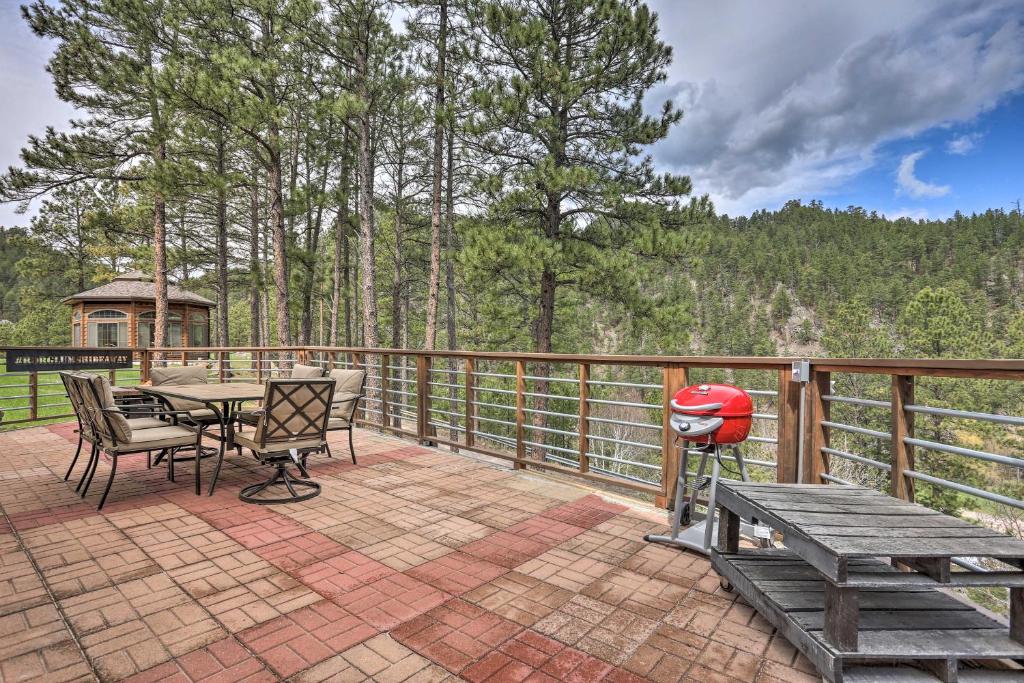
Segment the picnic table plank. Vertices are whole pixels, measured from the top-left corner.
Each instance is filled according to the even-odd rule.
[[[869,663],[895,664],[917,662],[947,681],[958,678],[961,659],[1024,658],[1024,571],[959,571],[951,565],[951,557],[996,557],[1013,566],[1024,567],[1024,541],[864,487],[743,483],[729,481],[719,486],[717,503],[724,514],[758,519],[780,533],[790,553],[749,549],[728,552],[721,547],[712,551],[712,566],[816,665],[829,681],[843,681],[845,671]],[[1008,586],[1015,599],[1010,628],[936,587]],[[871,672],[858,669],[857,680],[871,680]],[[896,569],[896,561],[910,571]]]

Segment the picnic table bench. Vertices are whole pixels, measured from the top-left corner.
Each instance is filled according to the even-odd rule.
[[[712,564],[718,573],[816,665],[826,679],[835,682],[882,680],[880,670],[863,667],[868,663],[914,662],[942,681],[968,680],[958,663],[964,659],[1024,659],[1024,542],[941,513],[858,486],[742,483],[729,481],[719,485],[717,504],[720,513],[718,547],[711,552]],[[1010,627],[941,588],[1001,586],[1010,590]],[[755,519],[782,534],[785,548],[740,549],[740,519]],[[998,558],[1010,568],[996,571],[953,570],[952,558],[964,556]],[[1024,680],[1024,671],[1000,673],[984,680]]]

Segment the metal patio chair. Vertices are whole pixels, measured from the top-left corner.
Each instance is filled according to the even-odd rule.
[[[365,387],[367,376],[367,371],[360,369],[335,369],[330,371],[329,376],[336,380],[336,389],[332,401],[331,411],[327,431],[347,431],[352,462],[356,465],[356,456],[354,451],[353,434],[354,416],[360,402],[365,396]],[[324,446],[329,458],[333,457],[328,444]]]
[[[74,455],[64,478],[65,482],[69,479],[80,456],[84,444],[88,443],[90,447],[90,465],[96,440],[86,408],[85,400],[75,379],[76,376],[87,377],[93,376],[69,371],[60,371],[59,374],[76,418],[78,441]],[[139,403],[131,406],[124,406],[130,411],[137,411],[142,416],[126,418],[132,430],[136,430],[167,426],[168,423],[153,415],[153,411],[159,411],[158,407],[147,404]],[[85,478],[83,474],[75,491],[80,491]]]
[[[152,452],[170,452],[169,468],[173,467],[171,460],[175,451],[180,448],[194,447],[196,454],[195,463],[196,469],[195,476],[196,494],[200,494],[200,465],[199,461],[201,430],[197,427],[165,423],[158,427],[133,429],[129,417],[133,408],[115,405],[108,380],[101,376],[76,375],[72,377],[84,407],[84,415],[88,416],[89,428],[94,436],[92,457],[83,479],[82,497],[86,496],[102,453],[111,458],[111,473],[97,508],[102,509],[109,493],[116,473],[118,458],[123,455],[147,453],[147,464],[152,463]],[[157,412],[145,406],[148,418],[167,417],[172,421],[187,415],[186,411],[161,410]]]
[[[273,379],[268,381],[262,408],[251,413],[256,417],[256,425],[236,432],[234,438],[237,446],[248,448],[261,463],[274,466],[275,470],[271,478],[264,482],[246,487],[238,494],[242,501],[258,504],[273,504],[302,501],[320,495],[320,485],[310,480],[304,464],[309,453],[322,451],[326,444],[326,432],[335,385],[335,379],[321,378],[317,379]],[[259,497],[260,493],[273,486],[282,486],[287,489],[288,495],[279,497]],[[295,478],[288,472],[287,465],[295,465],[303,478]]]
[[[152,386],[187,386],[199,384],[207,384],[209,368],[205,363],[200,364],[166,367],[153,367],[150,371],[150,379]],[[181,421],[191,423],[202,431],[220,425],[220,419],[216,412],[202,402],[178,398],[158,396],[157,399],[169,410],[186,412]],[[217,453],[217,449],[201,448],[200,458],[211,457]],[[158,464],[163,456],[161,455],[155,460]],[[192,458],[178,458],[179,462]]]

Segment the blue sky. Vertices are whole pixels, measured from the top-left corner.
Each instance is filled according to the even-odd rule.
[[[653,108],[669,97],[685,112],[682,122],[650,150],[659,169],[691,175],[696,193],[709,193],[719,211],[739,216],[761,208],[776,209],[790,199],[819,199],[829,206],[857,205],[892,216],[946,218],[958,210],[966,213],[1009,207],[1024,194],[1024,0],[859,0],[855,2],[720,0],[647,0],[659,15],[662,38],[673,47],[674,59],[666,78],[647,98]],[[63,129],[74,112],[55,98],[45,67],[51,47],[31,34],[20,17],[17,0],[0,0],[0,168],[18,164],[18,151],[30,134],[41,134],[47,124]],[[30,215],[16,215],[12,205],[0,205],[0,225],[26,224]]]
[[[891,216],[902,215],[913,217],[948,217],[957,210],[966,213],[993,208],[1009,208],[1017,199],[1024,200],[1024,96],[1010,97],[994,109],[965,123],[948,127],[940,126],[880,146],[876,152],[876,163],[832,192],[822,193],[819,198],[830,206],[856,205],[874,209]],[[929,191],[937,196],[915,196],[899,182],[899,168],[904,158],[923,152],[914,165],[914,177],[936,188]]]

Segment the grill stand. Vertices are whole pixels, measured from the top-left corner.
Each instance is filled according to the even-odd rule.
[[[708,555],[718,531],[718,521],[715,515],[717,488],[721,472],[721,446],[717,444],[701,450],[700,464],[692,483],[688,474],[690,449],[684,440],[674,501],[670,535],[644,535],[644,541],[667,544]],[[733,451],[739,470],[741,481],[748,482],[749,478],[744,460],[739,448],[733,447]],[[706,488],[708,489],[707,514],[698,512],[696,508],[700,492]],[[740,533],[749,537],[754,537],[754,525],[741,522]],[[712,461],[710,478],[704,477],[709,457]],[[695,524],[689,524],[693,517],[704,518]],[[687,488],[691,490],[689,500],[684,502]]]

